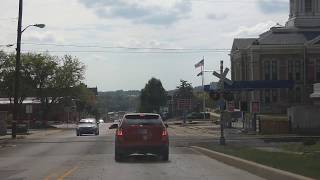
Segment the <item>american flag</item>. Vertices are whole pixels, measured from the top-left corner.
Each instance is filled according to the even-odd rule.
[[[204,59],[201,60],[201,61],[196,64],[195,63],[195,68],[202,67],[200,66],[204,66]]]

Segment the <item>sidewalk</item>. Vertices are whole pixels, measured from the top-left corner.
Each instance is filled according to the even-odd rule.
[[[0,143],[7,142],[11,140],[28,139],[37,138],[46,136],[58,133],[63,131],[65,129],[31,129],[30,131],[29,129],[29,134],[22,134],[16,135],[16,139],[12,139],[11,134],[6,135],[4,136],[0,136]]]

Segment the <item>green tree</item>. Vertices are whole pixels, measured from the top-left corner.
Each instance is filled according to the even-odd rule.
[[[85,66],[77,58],[67,55],[63,57],[58,57],[47,54],[26,53],[21,55],[20,87],[19,96],[19,101],[21,104],[26,97],[36,97],[41,101],[42,119],[48,114],[53,104],[59,103],[64,99],[75,97],[82,96],[83,91],[76,87],[81,85],[82,81],[84,78]],[[0,95],[3,97],[9,97],[13,102],[15,66],[15,54],[7,54],[3,52],[0,52]],[[88,104],[88,101],[84,102]]]
[[[76,103],[77,111],[80,112],[82,117],[84,117],[90,115],[97,117],[99,114],[95,98],[94,99],[95,95],[92,91],[89,90],[85,84],[81,84],[73,88],[72,89],[72,95],[71,93],[72,98],[76,100]]]
[[[193,88],[191,84],[184,80],[180,80],[180,84],[181,85],[177,86],[177,90],[175,94],[175,96],[181,99],[192,99],[193,97]]]
[[[142,112],[158,112],[160,111],[160,107],[165,105],[167,101],[167,94],[165,90],[162,85],[161,81],[160,80],[155,78],[151,78],[145,86],[145,88],[141,90],[140,100],[140,104],[139,111]]]
[[[7,97],[13,102],[14,91],[15,77],[15,55],[13,54],[9,54],[9,55],[2,52],[0,55],[0,88],[1,96],[3,97]],[[22,61],[22,63],[20,73],[20,79],[19,83],[20,87],[24,91],[19,91],[18,97],[19,99],[18,103],[22,103],[25,98],[30,94],[33,92],[32,83],[32,79],[29,72],[28,68],[25,65],[25,61]]]

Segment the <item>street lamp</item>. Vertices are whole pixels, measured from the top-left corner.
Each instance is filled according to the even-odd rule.
[[[17,38],[16,58],[15,69],[15,77],[14,96],[14,107],[13,112],[12,131],[12,138],[15,138],[16,136],[16,122],[18,115],[18,109],[19,103],[18,105],[19,91],[20,79],[20,75],[21,59],[20,61],[21,55],[21,37],[23,32],[28,28],[32,26],[34,26],[39,28],[43,28],[46,26],[43,24],[38,24],[30,25],[25,28],[22,31],[22,24],[23,4],[23,0],[19,0],[19,10],[18,19]]]
[[[40,28],[43,28],[47,25],[43,24],[32,24],[34,25],[29,25],[22,30],[21,33],[22,33],[28,28],[32,26]]]

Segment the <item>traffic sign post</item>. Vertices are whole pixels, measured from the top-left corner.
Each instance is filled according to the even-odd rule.
[[[219,78],[220,79],[219,83],[220,95],[220,102],[224,102],[225,105],[224,94],[224,83],[226,83],[230,85],[233,83],[232,81],[226,78],[227,75],[229,71],[229,70],[227,67],[224,71],[223,66],[223,61],[220,61],[220,74],[214,71],[213,74],[215,76]],[[220,145],[225,145],[226,143],[224,135],[224,116],[223,118],[224,113],[224,109],[221,105],[220,107]]]

